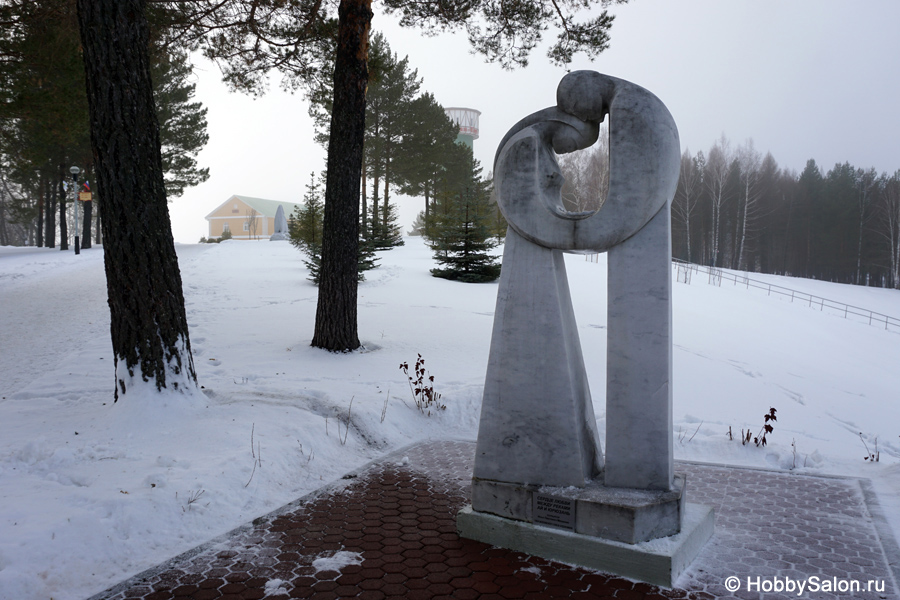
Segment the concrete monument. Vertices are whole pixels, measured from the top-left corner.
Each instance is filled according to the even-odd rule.
[[[494,169],[498,203],[509,224],[504,253],[475,459],[471,505],[459,513],[458,524],[461,535],[534,554],[573,562],[668,586],[713,532],[713,510],[684,502],[684,477],[673,472],[670,207],[679,175],[680,149],[676,125],[665,105],[650,92],[629,82],[587,70],[566,74],[557,88],[557,105],[525,117],[506,134],[496,153]],[[608,252],[608,312],[605,458],[602,452],[563,260],[563,252]],[[610,176],[608,196],[598,209],[581,213],[568,211],[560,198],[563,179],[555,155],[589,147],[598,139],[599,125],[609,115]],[[640,545],[646,541],[674,535],[648,554]]]
[[[284,212],[283,206],[279,205],[276,211],[276,214],[274,220],[274,232],[270,237],[270,241],[279,241],[288,239],[288,224]]]

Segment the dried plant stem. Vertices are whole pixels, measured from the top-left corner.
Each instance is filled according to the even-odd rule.
[[[390,397],[390,386],[387,391],[387,393],[383,406],[380,422],[383,423],[386,417],[386,414]]]
[[[699,430],[703,423],[703,421],[701,421],[701,422],[698,426],[693,435],[688,439],[688,443],[693,440],[696,435],[699,431]]]
[[[348,414],[345,433],[343,438],[341,441],[341,445],[345,445],[347,438],[349,434],[349,429],[351,421],[351,416],[352,404],[355,397],[354,395],[351,399],[348,409]],[[339,432],[338,430],[339,440],[340,438],[340,421],[338,420],[339,425],[338,426]]]

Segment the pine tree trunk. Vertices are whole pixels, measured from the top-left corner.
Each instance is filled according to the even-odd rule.
[[[378,235],[379,213],[379,199],[380,177],[376,174],[373,178],[373,187],[372,210],[371,220],[368,238],[376,239]]]
[[[386,239],[388,236],[387,230],[388,224],[388,215],[389,193],[390,169],[390,157],[388,153],[385,159],[384,188],[384,192],[382,204],[382,217],[383,235]]]
[[[142,0],[78,0],[77,5],[83,51],[97,191],[104,201],[103,236],[112,341],[115,359],[116,400],[141,380],[155,385],[156,389],[181,389],[197,386],[191,353],[180,273],[167,209],[160,148],[159,130],[152,92],[148,54],[148,30]]]
[[[58,185],[59,203],[59,219],[60,241],[60,251],[68,250],[68,232],[66,214],[66,194],[64,186],[64,178],[65,176],[64,165],[60,165],[59,170],[59,181]]]
[[[9,237],[7,229],[6,210],[6,203],[0,200],[0,245],[4,246],[9,245]]]
[[[81,248],[86,249],[91,248],[91,230],[92,208],[92,202],[90,201],[80,203],[83,207],[83,229],[81,237]]]
[[[369,28],[372,16],[371,0],[341,0],[339,8],[339,26],[334,78],[334,98],[329,141],[324,215],[322,260],[313,346],[333,351],[349,351],[360,347],[357,326],[357,294],[358,278],[357,257],[359,241],[359,192],[365,124],[366,89],[368,82],[367,56]]]
[[[38,211],[37,224],[36,247],[43,247],[44,233],[44,182],[43,175],[41,175],[38,191]]]
[[[52,189],[53,185],[51,179],[48,177],[45,183],[45,187],[43,191],[45,195],[46,216],[45,221],[45,234],[44,239],[46,248],[51,248],[55,247],[55,209],[56,207],[55,196]]]
[[[860,200],[859,209],[858,240],[855,283],[860,286],[861,276],[861,261],[863,238],[863,231],[865,220],[865,202]]]
[[[102,244],[102,234],[101,230],[102,214],[101,216],[102,211],[98,203],[96,208],[95,215],[96,224],[95,225],[95,234],[94,243],[98,245]]]
[[[367,221],[368,217],[367,212],[367,206],[366,173],[365,166],[364,163],[361,172],[360,182],[361,190],[360,196],[361,204],[361,226],[363,232],[367,231]]]

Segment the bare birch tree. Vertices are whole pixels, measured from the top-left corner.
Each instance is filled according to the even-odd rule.
[[[683,224],[685,233],[686,249],[685,257],[688,262],[692,262],[691,233],[691,218],[698,205],[703,184],[703,167],[705,163],[705,159],[701,151],[696,157],[692,157],[688,148],[682,154],[679,180],[672,206],[672,217],[675,222]]]
[[[872,217],[872,208],[874,197],[877,193],[878,179],[877,173],[873,167],[868,170],[858,168],[856,172],[856,190],[858,217],[858,239],[855,284],[862,285],[862,261],[864,234],[865,227]]]
[[[719,256],[721,214],[723,206],[730,200],[728,193],[728,181],[732,159],[732,153],[729,141],[723,133],[710,150],[706,165],[706,172],[704,176],[704,182],[710,197],[711,219],[712,228],[710,245],[711,249],[711,266],[718,266]]]
[[[741,187],[738,210],[740,222],[740,231],[737,256],[734,267],[740,270],[745,269],[744,261],[749,229],[757,214],[757,209],[761,193],[760,176],[762,159],[760,153],[756,150],[752,139],[748,139],[744,144],[737,149],[736,157],[740,171],[740,179]]]
[[[607,123],[602,123],[598,140],[593,146],[587,149],[559,156],[558,160],[565,182],[561,191],[564,207],[571,212],[598,211],[607,197],[609,184],[609,141]]]
[[[881,225],[880,232],[888,243],[890,268],[889,274],[890,286],[896,289],[900,289],[900,169],[891,176],[882,175],[880,188],[880,209],[879,213]]]
[[[258,238],[258,228],[259,224],[258,213],[255,209],[251,208],[247,211],[245,224],[249,239],[254,239]]]

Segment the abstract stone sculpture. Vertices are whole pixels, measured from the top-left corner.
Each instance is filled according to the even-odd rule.
[[[274,222],[274,232],[270,237],[270,241],[279,241],[288,239],[288,224],[284,212],[283,206],[279,205],[276,211]]]
[[[563,515],[562,526],[577,534],[632,544],[680,532],[684,517],[683,478],[674,474],[672,425],[671,258],[670,206],[678,180],[680,160],[679,138],[674,120],[662,102],[648,91],[629,82],[587,70],[566,74],[557,88],[557,105],[531,114],[512,127],[501,142],[493,164],[498,203],[509,224],[504,253],[473,473],[472,506],[459,514],[460,534],[499,545],[516,546],[521,533],[503,534],[494,517],[528,523],[541,522],[542,502],[557,502]],[[563,252],[608,252],[608,304],[606,422],[606,458],[602,453],[563,260]],[[598,140],[599,124],[609,115],[609,191],[599,210],[568,212],[561,199],[563,180],[555,155],[586,148]],[[694,541],[712,533],[712,513],[702,511],[703,531]],[[526,543],[520,550],[536,552]]]

